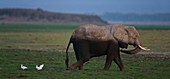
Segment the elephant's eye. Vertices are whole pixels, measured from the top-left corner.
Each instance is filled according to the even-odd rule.
[[[135,38],[139,37],[137,36],[139,35],[135,35]]]

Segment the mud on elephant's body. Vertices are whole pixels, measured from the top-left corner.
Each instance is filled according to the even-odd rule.
[[[139,34],[135,28],[131,26],[115,25],[103,26],[99,26],[90,24],[88,25],[84,25],[79,28],[73,32],[66,50],[66,61],[67,69],[73,70],[78,68],[81,69],[83,68],[83,64],[89,60],[90,58],[105,55],[107,56],[106,61],[104,68],[106,70],[108,70],[110,67],[113,60],[119,67],[121,71],[124,69],[124,66],[120,57],[120,51],[127,54],[134,54],[138,52],[142,49],[144,50],[148,50],[150,49],[143,48],[142,45]],[[68,49],[71,43],[73,43],[73,47],[76,55],[77,62],[73,64],[70,66],[68,66]],[[120,48],[128,48],[128,45],[132,45],[136,48],[132,50],[120,50]]]

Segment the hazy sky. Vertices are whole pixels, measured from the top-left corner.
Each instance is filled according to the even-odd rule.
[[[170,0],[0,0],[0,8],[29,8],[34,9],[41,8],[45,10],[57,12],[72,13],[93,14],[100,14],[108,12],[112,12],[127,13],[164,13],[169,12],[170,14]]]

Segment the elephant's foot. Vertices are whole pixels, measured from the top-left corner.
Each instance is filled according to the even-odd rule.
[[[120,68],[120,71],[124,71],[124,68]]]
[[[73,70],[77,69],[77,67],[70,67],[66,70]],[[79,70],[83,70],[83,66],[79,66],[78,68]]]
[[[79,70],[83,70],[83,65],[81,65],[80,67],[79,65]]]
[[[108,68],[104,68],[104,70],[108,71],[110,69]]]
[[[68,70],[75,70],[77,68],[73,67],[69,67]]]
[[[70,70],[74,70],[78,68],[79,66],[79,70],[83,69],[83,65],[77,62],[73,64],[67,69]]]
[[[110,64],[108,65],[106,64],[104,68],[104,70],[109,70],[110,66]]]

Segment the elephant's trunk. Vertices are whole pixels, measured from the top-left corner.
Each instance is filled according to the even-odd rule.
[[[119,50],[122,52],[128,54],[136,54],[136,53],[141,51],[141,50],[138,45],[137,47],[136,45],[135,49],[129,50]]]
[[[141,51],[142,50],[148,51],[151,50],[143,47],[142,48],[142,44],[140,39],[138,39],[135,41],[135,45],[133,46],[136,46],[135,49],[129,50],[119,50],[122,52],[128,54],[135,54]]]
[[[145,48],[140,45],[138,45],[134,48],[136,49],[128,50],[119,50],[122,52],[128,54],[135,54],[141,51],[142,50],[149,51],[150,49]]]

